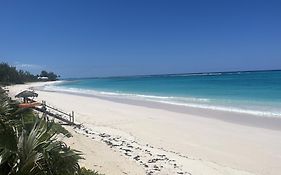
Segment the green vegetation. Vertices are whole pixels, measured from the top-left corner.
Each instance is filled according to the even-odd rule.
[[[100,174],[96,171],[90,170],[91,169],[87,169],[83,167],[82,166],[80,173],[81,171],[81,175],[102,175]]]
[[[59,76],[52,72],[48,72],[44,70],[42,71],[41,72],[40,77],[48,77],[49,82],[50,81],[54,81],[57,80],[57,79]]]
[[[24,109],[18,108],[18,104],[16,101],[12,101],[4,92],[0,91],[0,175],[68,175],[98,175],[97,172],[83,168],[80,168],[78,161],[83,158],[81,152],[70,148],[63,142],[57,139],[57,137],[60,133],[70,138],[71,134],[60,125],[53,122],[46,121],[33,113],[32,109]]]
[[[33,75],[26,71],[20,70],[21,71],[16,70],[16,67],[13,67],[9,65],[6,63],[0,63],[0,83],[3,84],[7,85],[10,84],[18,84],[26,82],[30,82],[37,81],[37,77]]]
[[[54,73],[52,72],[42,71],[40,75],[34,75],[27,71],[19,70],[15,69],[17,68],[9,65],[10,64],[4,63],[0,63],[0,84],[4,85],[17,84],[21,84],[25,82],[45,81],[51,81],[57,80],[58,76]],[[38,78],[39,76],[44,77],[48,77],[48,79],[46,80],[45,79],[39,80]]]

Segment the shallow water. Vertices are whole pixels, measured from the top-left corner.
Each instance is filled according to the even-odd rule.
[[[257,71],[255,72],[233,72],[211,73],[186,74],[168,75],[135,76],[125,77],[94,78],[88,79],[76,79],[52,86],[44,87],[48,89],[63,91],[95,94],[126,98],[134,98],[153,101],[157,101],[163,103],[169,103],[175,105],[179,105],[219,110],[253,114],[255,115],[271,117],[281,117],[281,71]]]

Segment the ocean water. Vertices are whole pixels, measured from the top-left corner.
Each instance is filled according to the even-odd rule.
[[[200,108],[205,108],[215,110],[229,111],[252,114],[257,116],[272,117],[281,117],[281,71],[257,71],[255,72],[233,72],[211,73],[184,74],[166,75],[137,76],[123,77],[96,78],[86,79],[77,79],[66,81],[62,83],[45,87],[46,89],[51,90],[63,91],[88,94],[101,95],[122,98],[129,98],[153,101],[170,104]]]

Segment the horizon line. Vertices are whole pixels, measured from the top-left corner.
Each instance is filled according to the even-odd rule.
[[[195,74],[199,74],[216,73],[229,73],[246,72],[255,72],[272,71],[281,71],[281,67],[280,69],[268,69],[250,70],[243,70],[237,71],[239,70],[225,71],[221,71],[199,72],[195,72],[175,73],[171,73],[163,74],[165,73],[155,74],[145,74],[129,75],[111,76],[106,76],[82,77],[72,78],[74,77],[64,78],[61,80],[68,79],[87,79],[104,78],[112,78],[129,77],[138,77],[151,76],[155,76],[172,75],[182,75]]]

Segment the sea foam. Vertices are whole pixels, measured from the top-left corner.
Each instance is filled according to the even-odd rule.
[[[240,107],[223,105],[219,104],[215,104],[212,99],[202,98],[186,97],[164,96],[149,95],[141,94],[127,93],[117,92],[97,91],[97,90],[77,88],[60,86],[55,86],[59,84],[43,86],[41,90],[50,91],[60,92],[64,92],[83,95],[92,95],[104,97],[104,96],[109,97],[123,98],[132,99],[143,100],[162,103],[167,104],[173,105],[190,107],[197,108],[214,110],[232,112],[247,114],[263,117],[272,117],[281,118],[281,112],[277,111],[266,111],[258,110],[258,108],[254,109],[251,108],[247,109]]]

